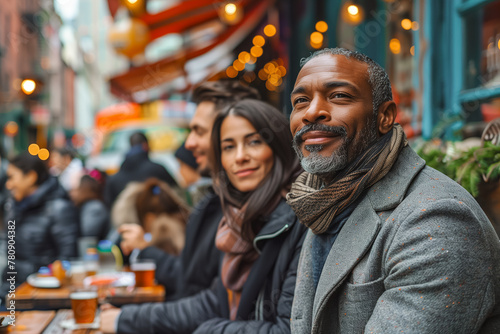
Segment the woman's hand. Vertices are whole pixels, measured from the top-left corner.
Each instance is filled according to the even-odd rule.
[[[116,333],[117,329],[117,319],[121,312],[121,310],[109,304],[105,304],[101,306],[101,315],[100,313],[101,323],[100,330],[104,333]]]
[[[118,230],[122,237],[122,241],[120,244],[123,254],[128,255],[132,252],[133,249],[139,249],[141,250],[149,246],[149,242],[144,239],[144,232],[143,228],[139,225],[135,224],[125,224],[120,226]]]

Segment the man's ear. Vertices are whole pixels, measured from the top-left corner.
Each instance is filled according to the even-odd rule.
[[[397,112],[397,108],[394,101],[386,101],[380,105],[377,117],[377,124],[378,130],[380,135],[383,135],[389,132],[392,128],[395,121]]]
[[[38,179],[38,175],[34,170],[30,170],[25,174],[25,178],[28,180],[29,184],[31,184],[33,186],[35,185]]]

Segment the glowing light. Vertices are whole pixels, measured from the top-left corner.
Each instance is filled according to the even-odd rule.
[[[232,66],[229,66],[226,70],[226,75],[230,78],[234,78],[238,75],[238,71]]]
[[[354,5],[349,5],[347,8],[348,13],[353,16],[357,15],[359,13],[359,9],[358,6]]]
[[[238,55],[238,60],[242,63],[244,64],[249,62],[251,58],[251,56],[248,52],[244,51]]]
[[[239,62],[241,61],[237,59],[233,62],[233,66],[237,71],[241,71],[244,70],[245,66],[245,64],[241,62]]]
[[[417,21],[413,21],[411,27],[411,28],[413,31],[417,31],[419,28],[419,23]]]
[[[47,160],[49,158],[50,154],[48,150],[44,148],[45,149],[40,149],[38,153],[38,157],[42,160]]]
[[[129,4],[130,2],[130,4],[134,4],[139,0],[127,0]]]
[[[36,88],[36,84],[34,80],[28,79],[26,79],[22,81],[21,86],[22,91],[27,95],[29,95],[33,93]]]
[[[271,37],[275,35],[276,33],[276,27],[273,25],[269,24],[264,27],[264,34],[269,37]]]
[[[410,51],[410,53],[413,57],[415,54],[415,46],[411,46]]]
[[[274,91],[276,90],[276,86],[273,85],[270,81],[266,81],[266,88],[270,91]]]
[[[12,137],[13,137],[18,134],[19,127],[17,123],[13,121],[9,121],[5,126],[4,128],[4,132],[7,136]]]
[[[232,3],[229,3],[225,5],[224,10],[227,15],[234,15],[236,13],[237,9],[236,5]]]
[[[389,46],[392,53],[395,54],[399,54],[401,50],[401,44],[399,40],[400,39],[394,38],[392,39],[391,40]]]
[[[264,69],[260,69],[258,73],[258,77],[263,81],[267,80],[268,76],[268,75]]]
[[[263,49],[261,47],[257,46],[253,46],[250,51],[251,55],[258,58],[259,57],[263,54]]]
[[[250,59],[247,63],[251,65],[251,64],[255,64],[257,60],[257,58],[251,55],[250,54]]]
[[[270,74],[275,72],[276,67],[275,65],[271,63],[267,63],[264,67],[264,70],[265,72]]]
[[[219,15],[222,21],[225,23],[232,25],[236,24],[241,21],[241,20],[243,16],[243,10],[236,4],[232,2],[229,2],[219,8]]]
[[[500,50],[500,38],[498,41],[498,47]]]
[[[315,26],[316,30],[322,33],[326,32],[328,29],[328,24],[324,21],[318,21]]]
[[[30,145],[29,144],[28,151],[31,155],[37,155],[39,153],[40,149],[40,148],[36,143],[34,143]]]
[[[280,65],[277,69],[277,71],[280,75],[282,77],[286,75],[286,71],[285,67]]]
[[[260,47],[264,46],[265,42],[265,41],[264,37],[260,35],[256,35],[253,39],[253,43],[255,46],[259,46]]]
[[[323,43],[323,35],[319,32],[315,31],[310,35],[310,39],[311,45],[314,44],[319,44]]]
[[[343,20],[347,23],[351,25],[358,25],[363,21],[365,16],[363,7],[355,5],[348,1],[343,6],[341,12],[341,16]]]
[[[410,30],[412,27],[412,21],[409,19],[406,18],[402,20],[401,23],[402,28],[406,30]]]

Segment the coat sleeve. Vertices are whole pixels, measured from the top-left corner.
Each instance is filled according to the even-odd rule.
[[[295,231],[297,237],[288,239],[287,241],[288,245],[283,245],[281,249],[290,250],[293,254],[288,269],[284,275],[280,291],[272,291],[271,298],[278,298],[276,305],[276,317],[267,321],[263,320],[234,321],[224,318],[214,318],[200,325],[194,333],[197,334],[209,333],[218,334],[243,333],[250,333],[267,334],[290,333],[290,324],[291,310],[294,293],[297,270],[300,252],[306,234],[301,227]],[[263,305],[265,311],[267,304],[271,305],[275,303],[271,300],[264,300]]]
[[[494,306],[495,296],[493,290],[495,278],[492,270],[497,264],[493,263],[491,235],[484,217],[477,218],[481,214],[463,202],[455,199],[445,199],[437,200],[429,198],[404,217],[396,217],[393,223],[400,225],[383,258],[384,291],[377,301],[372,314],[365,328],[365,333],[476,333]]]
[[[77,242],[79,234],[79,218],[76,209],[71,202],[67,200],[60,199],[53,202],[51,215],[53,220],[50,231],[53,240],[58,250],[57,255],[58,259],[68,260],[77,256]]]
[[[136,333],[153,334],[153,333],[176,334],[192,333],[198,325],[212,318],[221,316],[216,312],[219,308],[216,294],[213,290],[207,289],[194,296],[189,297],[173,302],[157,303],[153,303],[138,305],[127,305],[123,307],[118,320],[118,324],[117,333],[128,334]]]
[[[163,251],[153,246],[150,246],[141,251],[138,258],[145,259],[151,259],[155,260],[156,266],[155,276],[158,283],[163,285],[165,287],[167,296],[175,293],[177,288],[177,283],[179,275],[181,275],[181,260],[180,256],[174,256]]]

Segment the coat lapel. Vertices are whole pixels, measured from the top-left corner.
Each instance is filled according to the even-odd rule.
[[[329,253],[321,274],[316,291],[313,310],[313,329],[319,314],[326,304],[329,297],[340,285],[369,249],[374,240],[377,235],[381,225],[380,220],[373,208],[369,199],[365,197],[353,212],[340,232],[337,239]]]

